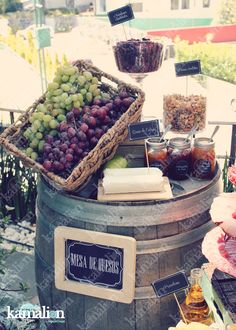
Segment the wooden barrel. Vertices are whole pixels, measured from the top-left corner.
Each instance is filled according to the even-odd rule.
[[[52,309],[63,309],[65,313],[65,323],[48,324],[49,329],[64,330],[88,329],[111,330],[166,330],[171,325],[175,325],[179,317],[176,304],[172,296],[160,299],[156,298],[150,283],[158,279],[183,269],[187,271],[202,264],[204,260],[201,251],[201,242],[203,237],[213,226],[209,213],[209,209],[214,197],[219,192],[219,170],[215,177],[212,181],[204,182],[190,181],[189,192],[166,201],[126,202],[119,202],[106,203],[70,195],[55,189],[41,178],[38,187],[37,212],[37,228],[35,253],[36,259],[36,275],[39,298],[42,306],[48,306]],[[66,226],[133,237],[137,240],[136,279],[135,300],[130,304],[124,304],[63,291],[55,288],[54,279],[54,229],[59,226]]]

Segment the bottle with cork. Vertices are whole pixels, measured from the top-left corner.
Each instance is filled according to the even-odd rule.
[[[191,270],[191,286],[187,295],[184,301],[181,305],[182,315],[183,321],[188,324],[192,322],[198,322],[206,325],[210,325],[214,323],[214,318],[212,313],[204,297],[203,292],[201,286],[202,271],[199,267]]]

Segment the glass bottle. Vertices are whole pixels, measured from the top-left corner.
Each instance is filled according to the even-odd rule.
[[[202,323],[206,325],[210,325],[214,323],[214,319],[209,307],[206,302],[204,298],[203,293],[201,286],[202,271],[199,267],[191,270],[191,287],[184,301],[181,305],[182,310],[187,323],[196,322]]]

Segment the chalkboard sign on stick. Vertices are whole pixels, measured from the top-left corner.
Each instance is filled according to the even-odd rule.
[[[108,17],[112,26],[120,24],[128,21],[134,19],[134,15],[133,13],[132,6],[131,5],[127,5],[108,12]]]
[[[175,68],[177,78],[178,77],[192,75],[200,74],[201,72],[201,65],[200,60],[193,60],[195,61],[191,61],[175,63]]]
[[[126,303],[131,303],[134,298],[135,280],[136,241],[134,238],[73,228],[60,226],[55,229],[55,284],[57,288],[63,290],[114,301]]]
[[[129,134],[129,139],[132,140],[139,140],[146,139],[152,137],[159,137],[160,135],[159,121],[157,120],[152,120],[150,121],[144,121],[139,123],[131,124],[128,126]]]
[[[169,295],[187,288],[188,286],[189,288],[189,283],[185,273],[182,271],[176,273],[156,281],[152,283],[152,285],[157,296],[159,298]]]

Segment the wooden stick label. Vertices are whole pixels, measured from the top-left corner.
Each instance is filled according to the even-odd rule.
[[[128,21],[134,19],[134,15],[133,13],[132,6],[131,5],[127,5],[108,12],[108,17],[112,26],[120,24]]]
[[[177,78],[178,77],[192,75],[200,74],[201,72],[201,65],[200,60],[193,60],[195,61],[191,61],[175,63],[175,68]]]
[[[160,135],[159,121],[157,120],[152,120],[150,121],[144,121],[139,123],[131,124],[128,126],[129,134],[129,139],[132,140],[139,140],[146,139],[152,137],[159,137]]]
[[[159,298],[169,295],[187,288],[188,286],[189,288],[189,282],[184,271],[181,271],[166,277],[158,280],[152,283],[152,285],[157,296]]]

